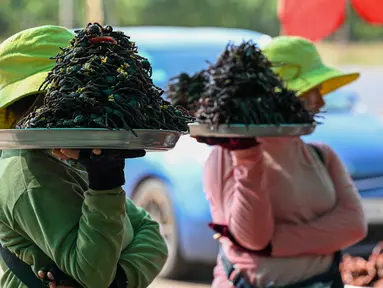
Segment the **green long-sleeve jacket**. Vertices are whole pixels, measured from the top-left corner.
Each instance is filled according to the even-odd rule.
[[[2,152],[0,160],[0,242],[25,262],[31,265],[35,274],[43,266],[55,262],[62,271],[71,276],[86,288],[107,288],[115,277],[117,262],[121,265],[127,275],[129,287],[136,288],[147,287],[159,273],[167,259],[167,246],[159,231],[159,226],[144,210],[137,207],[126,197],[122,187],[105,191],[95,191],[88,188],[86,173],[50,156],[47,152],[32,150],[8,150]],[[0,282],[1,288],[25,288],[1,260],[1,266],[4,273]]]

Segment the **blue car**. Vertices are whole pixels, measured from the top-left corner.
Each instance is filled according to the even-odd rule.
[[[161,230],[168,243],[170,252],[169,259],[162,272],[162,276],[175,278],[187,274],[192,266],[200,263],[213,264],[216,260],[218,247],[207,225],[211,220],[209,206],[204,194],[202,186],[203,165],[212,148],[198,143],[188,136],[182,136],[175,149],[162,153],[149,153],[145,158],[130,160],[126,168],[126,183],[125,188],[128,194],[136,203],[149,211],[153,217],[161,223]],[[377,116],[369,113],[354,91],[343,88],[326,97],[327,104],[324,125],[317,128],[313,134],[304,137],[304,141],[320,141],[328,144],[340,155],[362,196],[370,226],[369,236],[361,245],[355,246],[351,252],[361,254],[363,249],[369,250],[383,235],[380,226],[383,221],[383,207],[380,203],[383,195],[383,120]],[[149,27],[119,27],[137,43],[141,55],[145,56],[151,61],[153,68],[153,80],[158,86],[165,88],[169,78],[181,72],[193,73],[206,67],[206,61],[215,61],[230,40],[238,44],[243,40],[252,39],[261,46],[270,41],[270,37],[253,31],[237,29],[213,28]]]

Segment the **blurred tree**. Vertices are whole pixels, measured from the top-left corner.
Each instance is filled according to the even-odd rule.
[[[354,9],[349,9],[351,10],[349,14],[350,20],[350,40],[353,41],[364,41],[362,42],[371,41],[382,41],[383,39],[383,30],[381,25],[372,25],[366,22],[358,16]]]
[[[105,24],[110,24],[108,25],[116,26],[120,25],[120,23],[118,17],[118,8],[119,8],[118,4],[118,0],[109,0],[107,1],[103,1],[104,15],[104,20]]]
[[[187,26],[218,26],[244,28],[256,30],[273,35],[278,35],[279,31],[279,25],[276,13],[276,0],[244,0],[240,1],[236,0],[227,0],[223,1],[209,0],[195,0],[191,1],[177,0],[158,0],[154,1],[146,0],[118,0],[118,9],[125,12],[121,13],[119,21],[121,25],[159,25],[170,26],[174,25]]]
[[[104,9],[103,0],[86,0],[87,9],[86,7],[87,13],[87,22],[97,22],[101,24],[102,26],[104,23]]]
[[[21,30],[40,25],[53,24],[57,24],[58,20],[58,0],[45,1],[33,0],[1,0],[0,3],[1,10],[0,11],[0,23],[5,22],[0,31],[0,37],[3,38],[15,33]]]
[[[74,0],[75,2],[74,14],[75,12],[74,21],[75,22],[74,27],[79,28],[85,27],[87,23],[87,19],[86,17],[87,13],[87,9],[86,0]]]
[[[74,0],[59,0],[59,20],[58,18],[59,25],[69,28],[73,28],[74,22]]]
[[[104,24],[108,23],[114,26],[151,25],[180,26],[210,26],[233,27],[251,29],[274,36],[279,34],[279,23],[276,13],[276,6],[277,0],[195,0],[189,1],[181,0],[103,0],[105,19]],[[0,39],[6,37],[23,29],[39,25],[50,24],[59,24],[59,0],[0,0],[0,24],[2,28],[0,32]],[[370,41],[383,39],[383,28],[375,27],[363,22],[355,12],[351,10],[349,18],[350,23],[348,35],[352,41]],[[87,23],[87,0],[73,0],[74,4],[73,27],[84,27]]]

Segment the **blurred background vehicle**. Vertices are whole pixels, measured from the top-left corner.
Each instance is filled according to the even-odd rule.
[[[190,268],[197,268],[201,263],[211,265],[216,261],[218,247],[207,224],[211,221],[209,207],[202,188],[202,173],[204,163],[212,148],[198,143],[188,136],[183,136],[175,149],[166,153],[150,153],[144,158],[131,160],[126,169],[127,181],[125,188],[128,194],[136,203],[149,211],[161,224],[161,229],[169,244],[170,254],[168,262],[162,272],[162,276],[176,278],[181,277],[190,272]],[[317,141],[329,144],[342,159],[360,192],[369,222],[369,233],[367,238],[359,244],[347,250],[350,254],[367,256],[375,244],[383,238],[383,119],[369,110],[354,90],[345,87],[326,96],[326,104],[323,122],[327,125],[319,126],[313,134],[303,137],[305,141]],[[251,39],[261,46],[271,39],[268,35],[248,30],[219,28],[144,27],[130,27],[128,28],[119,28],[139,44],[139,53],[148,58],[153,65],[153,79],[156,85],[165,88],[169,78],[181,72],[194,73],[207,66],[206,61],[214,61],[223,50],[228,41],[238,42]]]

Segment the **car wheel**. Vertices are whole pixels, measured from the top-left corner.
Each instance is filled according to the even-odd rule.
[[[138,185],[133,194],[132,199],[136,205],[143,208],[150,213],[151,217],[160,224],[160,230],[167,243],[169,252],[168,259],[160,274],[161,277],[177,279],[183,277],[188,269],[187,265],[182,256],[179,249],[178,232],[174,212],[170,198],[169,198],[166,186],[161,180],[154,178],[149,178]]]

